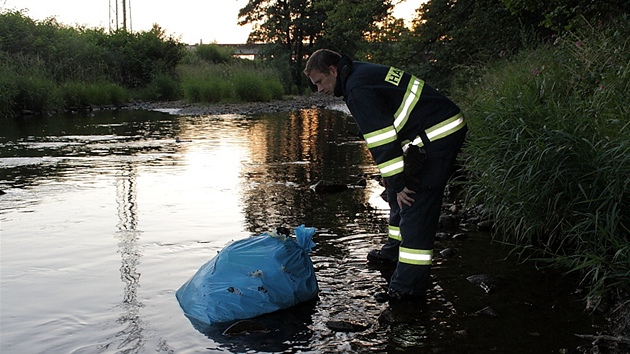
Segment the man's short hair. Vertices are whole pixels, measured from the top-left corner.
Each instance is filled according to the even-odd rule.
[[[331,65],[338,66],[341,56],[340,54],[334,51],[327,49],[319,49],[312,54],[307,61],[304,71],[304,73],[308,76],[311,71],[315,70],[322,73],[327,74],[329,73],[329,68]]]

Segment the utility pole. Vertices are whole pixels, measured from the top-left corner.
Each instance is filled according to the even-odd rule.
[[[123,20],[123,29],[126,33],[127,27],[127,22],[126,5],[126,0],[122,0],[122,4]]]
[[[109,32],[121,30],[126,31],[132,31],[131,8],[131,0],[109,0]]]

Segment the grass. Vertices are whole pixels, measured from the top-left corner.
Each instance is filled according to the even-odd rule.
[[[273,70],[251,63],[240,63],[234,64],[218,64],[198,63],[194,65],[183,65],[178,68],[178,73],[180,77],[185,99],[192,102],[203,102],[207,103],[220,102],[243,102],[260,101],[264,102],[283,98],[283,86]]]
[[[513,60],[502,62],[488,68],[481,80],[462,94],[471,130],[464,153],[467,157],[466,167],[471,174],[469,203],[484,203],[487,213],[495,219],[495,237],[513,244],[530,257],[538,258],[571,272],[579,272],[591,295],[630,289],[630,199],[627,194],[630,183],[630,96],[628,58],[630,54],[627,29],[594,28],[587,25],[581,30],[557,39],[555,43],[522,53]]]
[[[152,101],[184,99],[191,102],[206,103],[233,102],[266,102],[277,99],[282,99],[284,92],[282,84],[275,71],[259,63],[247,62],[236,60],[230,63],[211,63],[204,61],[198,61],[193,64],[179,65],[177,76],[167,75],[157,75],[148,86],[133,92],[119,85],[99,78],[94,82],[71,81],[58,83],[47,73],[44,62],[26,62],[14,57],[0,64],[0,113],[7,117],[20,115],[23,110],[38,112],[50,112],[68,109],[78,109],[94,106],[119,105],[127,102],[133,97],[137,99]]]

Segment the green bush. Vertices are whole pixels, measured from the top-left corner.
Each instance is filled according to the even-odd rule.
[[[127,90],[121,86],[110,82],[102,81],[90,84],[73,82],[62,85],[61,89],[64,105],[67,108],[79,109],[94,106],[119,105],[129,101],[129,94]]]
[[[84,84],[75,82],[69,82],[62,85],[61,90],[64,103],[67,108],[80,108],[85,107],[89,105],[89,99]]]
[[[228,64],[216,64],[200,63],[193,65],[183,65],[178,68],[178,74],[181,79],[185,99],[192,102],[235,102],[268,101],[282,98],[284,90],[282,85],[272,69],[261,68],[259,64],[245,61]]]
[[[99,101],[95,96],[94,104],[101,105],[120,105],[125,103],[129,101],[129,94],[127,89],[120,85],[114,83],[108,82],[102,82],[95,85],[97,96],[103,98]]]
[[[251,77],[245,74],[236,75],[232,78],[232,82],[234,86],[236,96],[241,100],[246,101],[269,101],[270,97],[264,89],[264,85],[263,80],[259,77]]]
[[[237,98],[242,101],[251,102],[267,102],[276,99],[282,98],[283,94],[283,88],[279,81],[250,72],[241,72],[233,77],[232,81]]]
[[[1,53],[0,55],[0,117],[10,117],[15,116],[17,112],[15,99],[18,90],[17,85],[17,75],[14,69],[7,65]]]
[[[16,78],[16,95],[14,99],[16,109],[21,110],[27,110],[39,113],[62,110],[63,104],[62,97],[56,83],[46,77],[38,76],[20,76]]]
[[[217,44],[202,44],[197,46],[193,49],[193,53],[199,58],[209,63],[215,64],[226,63],[230,62],[234,53],[234,49],[230,47],[222,47]]]
[[[170,75],[161,74],[156,76],[146,88],[142,90],[141,98],[145,100],[166,101],[176,100],[181,98],[181,91],[178,79]]]
[[[127,89],[141,89],[148,86],[154,95],[166,99],[177,97],[179,89],[177,83],[166,79],[166,75],[172,75],[185,53],[185,46],[169,36],[157,25],[147,32],[133,32],[119,31],[107,34],[104,29],[88,29],[81,27],[74,28],[60,24],[52,17],[43,21],[35,21],[27,17],[23,11],[0,10],[0,66],[2,71],[11,69],[11,75],[3,75],[0,92],[4,97],[0,105],[1,115],[9,116],[26,109],[37,112],[61,109],[64,105],[80,107],[91,105],[120,104],[129,99]],[[87,83],[84,88],[79,83]]]
[[[184,98],[191,102],[215,103],[231,99],[231,88],[229,84],[222,80],[212,79],[189,79],[183,83]]]
[[[610,29],[589,27],[558,39],[556,44],[521,53],[515,59],[494,65],[478,83],[467,87],[468,96],[464,99],[471,131],[464,153],[467,158],[465,165],[471,176],[469,195],[471,202],[483,203],[488,214],[496,220],[495,236],[546,257],[556,265],[580,272],[591,289],[591,294],[604,292],[608,284],[628,288],[630,284],[630,199],[627,194],[630,183],[630,133],[629,106],[630,96],[628,59],[630,52],[628,28],[618,24]]]

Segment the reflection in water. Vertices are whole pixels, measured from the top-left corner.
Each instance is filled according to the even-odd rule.
[[[313,326],[312,319],[317,302],[313,300],[299,304],[291,308],[260,316],[254,319],[256,323],[270,330],[263,332],[254,332],[246,334],[224,334],[227,325],[208,325],[191,319],[192,326],[217,344],[217,348],[208,348],[223,352],[233,353],[260,352],[271,353],[286,352],[297,352],[301,349],[308,349],[310,334],[309,326]]]
[[[356,147],[356,138],[347,134],[349,122],[337,112],[317,110],[303,110],[287,115],[267,115],[256,121],[248,132],[251,161],[243,167],[242,178],[244,185],[242,198],[245,210],[245,215],[250,233],[260,233],[277,226],[296,226],[302,223],[318,227],[343,226],[343,220],[322,220],[312,212],[314,208],[323,207],[321,197],[317,195],[308,187],[321,180],[331,181],[342,184],[354,183],[365,171],[364,167],[370,163],[365,151]],[[345,196],[336,200],[341,204],[337,206],[357,209],[357,200]],[[364,193],[348,193],[360,199],[359,207],[366,202]]]
[[[119,221],[117,226],[119,241],[118,245],[122,263],[120,268],[121,280],[125,284],[121,306],[124,311],[117,320],[120,325],[127,326],[115,334],[119,342],[118,348],[131,353],[139,352],[144,349],[145,341],[143,334],[143,324],[139,313],[143,305],[137,298],[137,293],[141,274],[137,270],[142,255],[137,244],[140,233],[137,229],[138,221],[137,212],[136,167],[132,162],[123,166],[117,176],[116,185],[116,196],[118,216]]]
[[[136,196],[136,167],[133,163],[128,163],[122,167],[117,175],[116,186],[117,196],[116,194],[118,217],[119,221],[117,225],[118,231],[136,231],[138,223]]]

